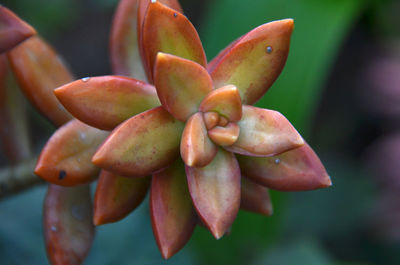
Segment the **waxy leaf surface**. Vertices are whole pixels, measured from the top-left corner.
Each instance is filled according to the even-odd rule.
[[[239,90],[243,104],[253,104],[260,98],[261,98],[278,77],[285,65],[289,50],[290,40],[293,29],[293,19],[286,19],[268,23],[260,26],[251,31],[242,37],[229,49],[222,56],[217,63],[214,63],[210,73],[214,81],[215,86],[219,87],[230,84],[236,86]]]
[[[306,144],[301,147],[285,152],[277,156],[269,157],[259,157],[237,156],[243,175],[260,184],[269,188],[282,191],[296,191],[311,190],[331,186],[331,181],[325,169],[320,160],[313,150]]]
[[[152,225],[157,244],[162,254],[163,258],[168,259],[181,249],[187,242],[190,238],[193,231],[197,223],[197,216],[192,204],[188,189],[185,171],[185,166],[181,159],[177,159],[171,166],[166,169],[154,174],[152,179],[150,205]]]
[[[154,87],[141,81],[130,78],[118,76],[101,76],[103,77],[84,78],[65,85],[55,90],[56,96],[69,112],[77,118],[87,124],[94,127],[105,130],[111,130],[124,121],[129,118],[140,113],[160,105],[156,92]]]
[[[35,169],[35,173],[45,180],[51,183],[64,186],[72,186],[90,182],[97,177],[99,170],[96,166],[91,163],[91,159],[97,148],[109,133],[89,126],[77,120],[72,120],[57,130],[48,141],[43,149],[39,158]]]
[[[225,126],[226,127],[217,126],[212,129],[208,131],[208,135],[213,142],[221,146],[229,146],[235,143],[237,140],[239,136],[240,132],[240,127],[235,123],[230,123]]]
[[[241,119],[242,113],[242,105],[239,92],[235,86],[231,85],[228,85],[223,87],[215,89],[207,95],[201,103],[200,107],[200,111],[205,112],[214,111],[225,117],[230,121],[237,121]]]
[[[128,178],[119,176],[107,171],[102,170],[97,184],[94,202],[94,224],[99,225],[118,221],[124,218],[141,204],[145,197],[150,186],[150,177],[136,178]]]
[[[163,53],[158,53],[154,73],[154,83],[156,87],[158,96],[164,108],[170,112],[177,120],[185,121],[192,115],[198,111],[200,103],[207,94],[211,91],[213,87],[211,78],[204,67],[192,61],[175,56]]]
[[[240,132],[238,140],[231,146],[226,147],[227,150],[244,155],[255,156],[269,156],[281,153],[288,150],[298,147],[304,144],[303,139],[291,124],[283,115],[276,111],[258,108],[244,105],[242,119],[237,123],[240,127]]]
[[[138,4],[137,25],[137,33],[139,45],[139,52],[142,59],[142,62],[145,69],[147,75],[152,75],[152,73],[148,72],[149,67],[148,63],[144,58],[143,32],[143,26],[146,15],[149,5],[151,2],[151,0],[138,0]],[[158,1],[166,6],[175,10],[179,12],[179,13],[183,13],[183,12],[178,0],[158,0]]]
[[[129,177],[140,177],[148,175],[167,166],[179,156],[179,145],[181,136],[184,128],[184,124],[173,117],[162,107],[160,106],[137,115],[131,118],[123,123],[113,131],[96,153],[92,160],[98,166],[114,173]]]
[[[92,222],[92,217],[93,213],[89,187],[88,185],[77,187],[63,187],[51,184],[46,195],[44,207],[44,232],[47,252],[50,263],[54,265],[77,265],[82,264],[90,249],[95,233],[95,228]]]
[[[201,112],[198,112],[191,117],[187,122],[185,128],[183,132],[180,146],[181,156],[186,165],[193,167],[203,167],[210,163],[213,159],[217,153],[218,148],[209,138],[207,134],[207,129],[203,119],[203,116]]]
[[[130,76],[140,80],[146,81],[146,76],[141,60],[139,49],[139,44],[137,31],[138,13],[138,8],[139,0],[121,0],[115,13],[112,26],[110,40],[110,56],[113,73],[119,75]]]
[[[193,203],[199,216],[203,222],[211,232],[217,239],[221,238],[229,229],[236,217],[240,204],[240,170],[237,160],[233,154],[220,149],[213,161],[205,167],[201,168],[186,167],[186,171],[189,189]]]
[[[59,102],[53,93],[54,89],[73,80],[73,77],[61,59],[51,47],[38,37],[32,37],[20,45],[9,52],[8,55],[12,68],[16,76],[18,83],[27,97],[36,108],[45,116],[57,126],[60,126],[73,118]]]
[[[158,52],[162,52],[178,56],[196,62],[205,67],[206,65],[206,59],[200,39],[197,32],[194,27],[186,17],[180,13],[172,9],[167,7],[159,2],[150,3],[144,20],[143,29],[143,53],[144,63],[150,82],[153,80],[153,71],[156,57]]]
[[[36,34],[35,29],[15,15],[15,14],[5,7],[0,5],[0,54],[8,51],[16,46],[23,41],[32,36]]]
[[[241,209],[248,211],[257,213],[263,215],[268,216],[272,215],[273,211],[268,189],[268,188],[258,184],[247,178],[242,176],[241,189]]]

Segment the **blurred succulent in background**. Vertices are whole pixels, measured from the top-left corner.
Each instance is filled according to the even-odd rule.
[[[178,1],[122,0],[116,12],[111,34],[111,59],[114,74],[121,75],[85,78],[72,82],[73,78],[55,53],[39,37],[34,37],[15,48],[9,56],[19,82],[25,93],[35,106],[59,128],[44,147],[36,166],[35,173],[51,183],[44,207],[44,228],[49,259],[54,264],[80,264],[88,253],[94,234],[94,226],[117,221],[125,217],[141,203],[150,188],[150,206],[152,225],[157,243],[164,258],[169,258],[186,245],[197,223],[205,225],[217,239],[223,236],[230,228],[240,208],[266,215],[273,214],[267,188],[285,191],[311,190],[331,186],[331,181],[319,159],[285,117],[278,112],[251,106],[264,95],[282,71],[288,55],[293,23],[291,19],[276,21],[260,26],[236,40],[208,64],[197,31],[183,14]],[[88,184],[100,175],[96,190],[93,213]],[[61,85],[54,93],[64,106],[77,120],[73,119],[55,99],[52,90]]]

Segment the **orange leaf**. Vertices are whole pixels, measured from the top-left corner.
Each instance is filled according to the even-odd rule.
[[[99,170],[96,166],[91,163],[91,159],[97,148],[106,137],[109,132],[102,131],[86,125],[77,120],[72,120],[57,130],[48,141],[41,153],[35,169],[35,173],[45,180],[52,183],[64,186],[72,186],[90,182],[97,177]]]
[[[150,177],[136,178],[129,178],[118,176],[110,172],[103,170],[102,169],[98,182],[95,195],[94,206],[94,225],[100,225],[118,221],[124,218],[141,204],[145,197],[150,186]]]
[[[129,119],[116,128],[97,151],[92,160],[98,166],[116,174],[129,177],[137,177],[146,176],[166,167],[178,157],[180,139],[184,126],[184,124],[173,117],[162,107],[157,107],[135,116]]]
[[[164,259],[170,258],[184,246],[190,238],[197,223],[197,217],[194,209],[191,200],[188,190],[184,164],[181,159],[177,159],[170,167],[153,175],[151,189],[150,206],[152,225],[157,244]]]
[[[63,187],[55,185],[50,185],[47,192],[44,205],[44,231],[47,253],[51,264],[64,265],[77,265],[82,264],[91,247],[95,232],[95,228],[92,222],[92,216],[93,214],[89,186],[72,187]]]
[[[180,13],[158,2],[150,3],[143,23],[143,57],[149,81],[153,82],[153,73],[156,57],[158,52],[163,52],[178,56],[198,63],[204,67],[206,66],[206,59],[200,39],[197,32],[194,27],[186,17]]]
[[[193,203],[199,216],[203,222],[211,232],[217,239],[221,238],[229,229],[235,219],[240,206],[240,170],[236,159],[233,154],[220,149],[213,161],[203,168],[198,168],[186,167],[186,171],[189,189]]]
[[[224,51],[210,69],[210,73],[216,87],[221,87],[228,84],[235,85],[239,90],[243,104],[253,104],[264,95],[280,74],[286,62],[289,50],[290,40],[293,29],[293,19],[286,19],[268,23],[258,27],[246,34],[233,44],[233,46]]]
[[[254,156],[269,156],[278,154],[303,145],[304,141],[297,131],[283,115],[276,111],[258,108],[244,105],[242,119],[237,123],[240,127],[240,132],[239,137],[233,145],[225,147],[229,151],[245,155]]]
[[[55,95],[71,114],[88,125],[105,130],[111,130],[127,119],[142,112],[160,105],[155,88],[148,84],[131,78],[116,76],[104,76],[100,77],[86,78],[69,83],[55,90]]]
[[[252,180],[262,185],[276,190],[287,191],[297,191],[310,190],[328,187],[332,185],[329,177],[323,165],[318,157],[308,144],[306,144],[301,147],[291,150],[276,156],[268,157],[257,157],[237,156],[243,174]]]
[[[185,163],[187,165],[191,167],[203,167],[210,163],[213,159],[217,153],[218,148],[209,138],[207,134],[207,129],[204,122],[202,113],[198,112],[191,117],[187,122],[183,133],[180,146],[181,156]]]
[[[201,102],[206,95],[212,90],[213,86],[211,78],[205,68],[198,64],[192,61],[160,52],[157,56],[154,72],[154,81],[157,91],[157,93],[164,108],[170,112],[177,120],[185,121],[192,115],[198,111]]]
[[[138,0],[121,0],[115,13],[112,26],[110,40],[110,53],[112,69],[114,74],[121,75],[130,76],[140,80],[146,81],[146,77],[140,56],[137,30],[138,12]]]
[[[58,127],[73,118],[57,100],[53,92],[55,88],[72,81],[73,77],[63,62],[53,49],[39,37],[32,37],[20,45],[9,52],[8,55],[12,68],[17,78],[19,84],[25,94],[34,106],[44,115]]]

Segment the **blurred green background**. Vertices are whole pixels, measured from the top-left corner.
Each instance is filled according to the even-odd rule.
[[[332,178],[333,187],[325,190],[296,193],[272,192],[274,215],[268,218],[241,211],[232,228],[232,234],[217,241],[203,228],[197,228],[188,245],[178,254],[166,262],[162,260],[153,238],[147,202],[121,222],[99,227],[93,247],[85,264],[220,264],[323,265],[400,264],[400,122],[400,1],[346,0],[254,0],[250,1],[232,0],[180,0],[185,13],[198,29],[209,60],[233,40],[259,25],[276,19],[295,18],[295,27],[289,57],[285,68],[278,80],[257,105],[282,112],[295,126],[320,156]],[[64,57],[78,77],[110,74],[108,54],[108,37],[113,13],[118,0],[2,0],[2,4],[8,7],[35,27]],[[47,264],[42,234],[41,217],[42,205],[46,187],[41,186],[0,201],[0,264]],[[32,114],[34,122],[33,127],[41,130],[35,133],[39,150],[53,128],[37,115]]]

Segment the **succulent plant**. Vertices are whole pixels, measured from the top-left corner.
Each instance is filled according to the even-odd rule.
[[[142,202],[150,188],[150,205],[152,228],[163,258],[169,258],[185,245],[197,224],[205,225],[217,239],[228,232],[240,208],[266,215],[273,214],[267,188],[285,191],[298,191],[330,187],[331,181],[318,157],[285,117],[276,111],[251,106],[265,94],[282,71],[288,55],[294,20],[288,19],[271,22],[260,26],[234,41],[208,64],[199,36],[190,21],[183,15],[177,0],[122,0],[116,12],[111,35],[111,58],[114,75],[79,79],[55,89],[55,95],[62,104],[75,118],[58,129],[44,147],[34,172],[52,184],[47,195],[44,212],[46,242],[50,261],[55,264],[79,264],[87,254],[94,233],[88,184],[99,176],[94,202],[93,222],[97,225],[118,221],[126,216]],[[44,95],[38,98],[48,98],[36,105],[59,126],[71,118],[68,113],[59,117],[55,114],[64,108],[46,105],[55,98]],[[72,76],[56,75],[57,81],[71,82]],[[21,45],[17,54],[23,59],[26,49]],[[48,69],[48,63],[37,69]],[[18,79],[31,75],[25,72]],[[14,59],[15,64],[24,60]],[[34,76],[42,76],[40,71]],[[53,58],[45,60],[56,62]]]

